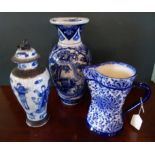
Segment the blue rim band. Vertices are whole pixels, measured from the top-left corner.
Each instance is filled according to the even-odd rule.
[[[87,120],[86,121],[86,125],[89,130],[94,133],[104,137],[112,137],[118,135],[123,129],[123,127],[119,130],[117,132],[109,133],[97,131],[96,129],[92,128],[90,124],[89,124]]]
[[[103,86],[104,87],[105,87],[109,89],[118,90],[123,90],[121,91],[132,88],[132,85],[128,87],[122,88],[117,88],[103,85],[103,84],[93,79],[85,79],[88,81],[93,81]]]

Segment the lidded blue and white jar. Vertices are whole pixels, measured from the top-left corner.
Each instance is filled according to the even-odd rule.
[[[32,48],[27,40],[23,40],[19,46],[15,54],[12,59],[13,62],[17,63],[17,67],[13,69],[10,75],[10,83],[14,93],[16,96],[20,104],[26,113],[27,118],[26,121],[27,125],[33,127],[38,127],[42,126],[47,123],[49,116],[48,118],[47,109],[48,97],[50,89],[50,76],[48,70],[45,68],[40,66],[38,62],[39,56],[35,49]]]
[[[83,67],[88,65],[89,63],[90,65],[90,55],[89,51],[86,46],[82,43],[80,35],[83,25],[89,22],[89,18],[69,17],[61,17],[57,18],[54,18],[50,19],[50,23],[51,23],[57,26],[59,39],[58,44],[54,46],[51,53],[50,52],[49,61],[49,68],[54,84],[56,87],[58,93],[63,103],[67,105],[73,105],[77,104],[83,95],[84,94],[85,84],[85,79],[82,72]]]

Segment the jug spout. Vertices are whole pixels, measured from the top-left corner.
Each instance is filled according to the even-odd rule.
[[[93,89],[91,87],[91,85],[97,84],[100,86],[98,87],[103,87],[103,83],[102,85],[103,80],[101,79],[103,79],[102,75],[98,73],[95,66],[86,66],[83,70],[83,74],[88,83],[88,85],[89,89]]]
[[[94,76],[97,76],[96,72],[94,67],[90,66],[86,66],[83,70],[83,74],[86,80],[92,80],[96,77]]]
[[[104,89],[105,89],[103,84],[102,81],[103,81],[101,75],[98,75],[100,74],[96,71],[96,67],[92,66],[87,66],[83,69],[83,73],[86,81],[87,81],[88,87],[90,91],[90,93],[92,97],[92,98],[98,94],[100,94],[101,90]]]

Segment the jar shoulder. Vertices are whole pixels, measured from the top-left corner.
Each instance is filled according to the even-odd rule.
[[[24,77],[19,76],[14,74],[13,71],[10,73],[10,81],[11,85],[13,83],[21,83],[25,85],[29,85],[34,84],[34,85],[40,83],[47,83],[48,80],[49,82],[50,77],[49,73],[46,67],[44,70],[44,71],[34,76]]]

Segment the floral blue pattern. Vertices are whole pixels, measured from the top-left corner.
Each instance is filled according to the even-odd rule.
[[[122,107],[124,103],[126,97],[130,91],[132,87],[133,82],[135,78],[136,70],[128,66],[133,71],[134,75],[128,78],[124,79],[118,79],[107,77],[103,75],[96,71],[96,67],[97,67],[105,64],[99,64],[101,65],[86,67],[83,71],[85,77],[86,77],[90,91],[91,91],[91,103],[87,116],[87,122],[90,127],[90,130],[94,131],[101,134],[109,136],[113,136],[114,135],[122,129],[123,125],[122,111]],[[110,63],[115,63],[119,64],[116,62],[107,62],[107,64]],[[125,63],[121,63],[122,66]]]
[[[60,46],[56,45],[58,46],[54,47],[52,52],[49,58],[49,66],[50,70],[53,80],[54,83],[62,100],[66,103],[68,104],[72,104],[75,100],[81,97],[83,93],[85,84],[85,80],[82,74],[82,70],[84,66],[88,65],[90,62],[90,58],[88,49],[83,45],[80,45],[82,46],[76,48],[72,48],[68,47],[69,48],[64,48]]]
[[[116,98],[113,98],[113,97],[110,93],[107,97],[106,95],[103,99],[101,96],[95,96],[94,99],[95,100],[97,105],[100,109],[107,110],[119,109],[119,107],[117,103],[118,102],[117,98],[118,100],[120,96],[119,94]]]

